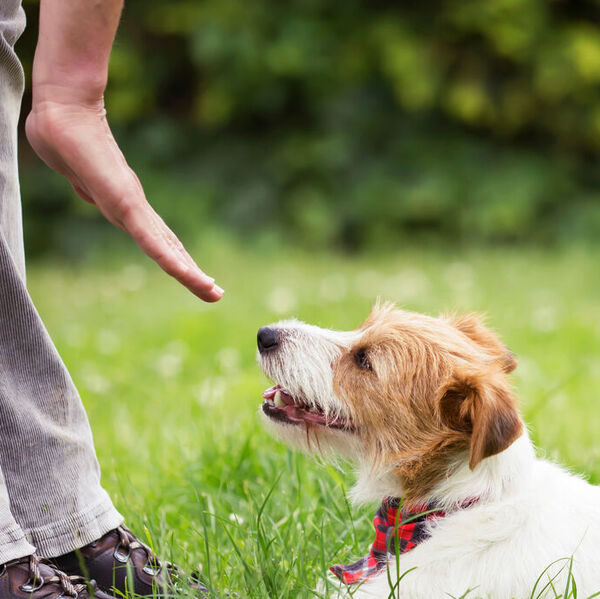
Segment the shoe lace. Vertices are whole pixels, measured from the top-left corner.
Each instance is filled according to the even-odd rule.
[[[150,547],[139,540],[132,531],[125,526],[121,525],[115,529],[119,539],[119,544],[115,550],[115,556],[119,561],[126,562],[129,560],[132,551],[136,549],[140,549],[144,551],[146,556],[146,562],[142,569],[143,571],[152,576],[157,576],[165,568],[168,574],[162,583],[173,583],[176,587],[184,578],[181,571],[176,565],[166,561],[161,562],[156,556]],[[194,585],[199,589],[201,596],[205,597],[204,592],[208,592],[206,588],[200,584],[200,578],[197,572],[193,572],[191,579]]]
[[[29,576],[27,581],[21,586],[21,590],[32,593],[37,590],[42,588],[45,584],[52,583],[58,584],[62,591],[62,596],[69,596],[77,599],[80,593],[88,589],[82,576],[70,576],[63,572],[53,567],[51,563],[32,554],[28,559]],[[54,575],[50,577],[46,577],[42,576],[39,565],[42,563],[52,568]]]
[[[145,572],[153,576],[157,576],[164,566],[149,546],[142,542],[135,536],[133,532],[126,527],[122,525],[115,529],[119,537],[119,545],[118,550],[123,549],[125,554],[121,554],[126,562],[134,549],[140,549],[144,551],[146,556],[146,562],[143,568]],[[165,562],[164,565],[170,573],[175,573],[177,569],[174,565],[169,562]]]

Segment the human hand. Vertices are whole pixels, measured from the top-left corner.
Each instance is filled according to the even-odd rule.
[[[177,237],[148,203],[139,179],[127,163],[109,128],[102,99],[90,101],[86,99],[74,101],[62,90],[49,90],[36,94],[39,100],[35,101],[26,122],[26,133],[31,146],[47,165],[67,178],[78,195],[88,202],[95,204],[103,215],[114,225],[127,232],[142,250],[164,270],[200,298],[208,302],[219,301],[224,291],[198,267]]]

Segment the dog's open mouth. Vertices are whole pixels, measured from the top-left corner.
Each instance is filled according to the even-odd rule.
[[[300,399],[292,397],[286,390],[279,385],[275,385],[264,392],[263,397],[265,400],[262,405],[263,412],[270,418],[290,424],[298,425],[302,423],[325,426],[329,428],[350,430],[353,428],[351,423],[339,417],[327,417],[320,407],[310,406]]]

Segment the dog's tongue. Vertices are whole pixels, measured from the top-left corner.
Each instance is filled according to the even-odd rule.
[[[272,409],[276,409],[284,412],[289,420],[297,423],[306,422],[317,424],[333,426],[344,426],[344,422],[337,418],[328,421],[324,414],[312,411],[308,406],[296,403],[291,395],[278,384],[277,384],[263,391],[262,397],[270,403]],[[275,398],[279,392],[279,398]],[[275,405],[272,404],[275,400]]]

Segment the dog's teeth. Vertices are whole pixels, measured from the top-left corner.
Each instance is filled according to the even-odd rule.
[[[275,406],[280,408],[285,406],[286,405],[282,398],[282,396],[281,391],[277,391],[274,397],[273,401]]]

